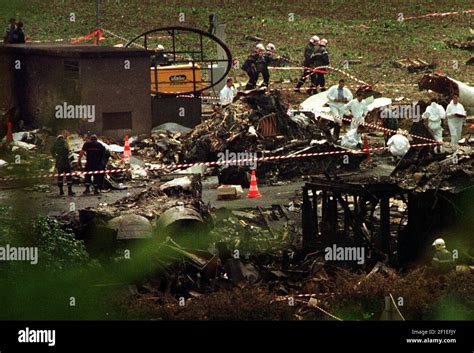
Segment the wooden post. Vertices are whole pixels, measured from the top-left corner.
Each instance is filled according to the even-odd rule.
[[[313,215],[313,210],[309,196],[309,191],[307,186],[303,186],[303,195],[302,218],[302,222],[303,234],[302,245],[303,249],[314,247],[316,243],[315,239],[314,224],[313,219],[312,221]]]
[[[380,200],[380,240],[382,249],[385,253],[390,254],[390,211],[389,196],[383,196]]]
[[[314,226],[314,230],[315,236],[318,236],[319,234],[319,227],[318,222],[319,224],[318,215],[318,199],[316,194],[317,190],[316,189],[312,189],[313,197],[313,202]]]

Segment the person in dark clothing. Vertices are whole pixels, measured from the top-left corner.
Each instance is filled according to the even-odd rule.
[[[16,28],[12,31],[11,36],[11,42],[9,43],[16,44],[21,44],[25,43],[25,36],[23,30],[23,22],[19,22],[16,24]]]
[[[11,36],[13,32],[15,29],[16,22],[15,18],[11,18],[9,21],[9,25],[10,24],[5,31],[3,37],[3,43],[6,44],[11,43]]]
[[[314,90],[317,86],[317,76],[314,74],[310,74],[313,72],[310,68],[314,67],[314,56],[318,48],[319,38],[320,37],[314,36],[309,40],[309,44],[305,47],[304,54],[304,60],[303,64],[305,68],[302,75],[296,85],[295,90],[298,91],[303,85],[309,76],[311,82],[311,88],[308,92],[311,96]]]
[[[55,165],[59,174],[66,173],[71,173],[70,151],[66,141],[63,135],[59,135],[51,149],[51,153],[55,161]],[[66,178],[68,190],[68,196],[74,196],[75,194],[72,190],[72,176],[68,175]],[[64,176],[58,176],[58,184],[60,195],[64,195],[63,184]]]
[[[249,80],[244,90],[256,89],[256,84],[258,80],[259,74],[265,67],[265,60],[264,55],[265,49],[262,44],[257,44],[255,51],[251,54],[249,56],[241,68],[248,74]]]
[[[105,169],[104,162],[105,148],[98,140],[96,135],[91,135],[89,140],[83,146],[80,152],[78,162],[79,167],[81,167],[81,159],[84,154],[86,155],[86,160],[85,171],[96,171]],[[83,194],[90,194],[90,186],[93,178],[94,194],[99,194],[99,189],[103,182],[103,173],[93,175],[89,174],[85,175],[85,184],[86,188]]]
[[[166,66],[170,65],[170,61],[169,58],[164,52],[165,49],[163,45],[158,45],[154,55],[151,56],[152,64],[152,66]]]
[[[440,273],[448,273],[456,268],[452,252],[446,249],[446,245],[444,239],[439,238],[434,241],[432,245],[435,249],[435,252],[431,262],[432,267],[435,272]]]
[[[111,159],[111,154],[109,150],[106,148],[105,148],[102,162],[100,166],[100,170],[106,170],[110,157]],[[99,186],[98,184],[99,189],[104,191],[106,189],[105,186],[105,173],[103,174],[98,174],[99,178]]]
[[[319,42],[319,46],[313,55],[313,66],[311,67],[316,67],[325,66],[329,65],[329,55],[326,47],[327,43],[327,39],[321,39]],[[325,90],[325,75],[329,72],[325,69],[318,69],[318,71],[311,75],[315,76],[315,84],[321,88],[321,92]]]
[[[261,63],[257,62],[257,70],[262,73],[263,81],[262,87],[268,87],[269,85],[270,77],[270,73],[268,67],[272,64],[278,60],[275,56],[275,52],[276,48],[274,44],[270,43],[269,42],[266,46],[265,51],[263,55],[263,63]]]

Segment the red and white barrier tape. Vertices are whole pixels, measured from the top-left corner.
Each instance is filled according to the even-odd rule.
[[[101,40],[103,37],[103,31],[100,29],[95,30],[97,31],[92,32],[85,36],[75,39],[71,40],[72,45],[73,44],[77,44],[80,43],[84,41],[88,41],[92,39],[94,39],[94,45],[96,45],[98,44],[98,40]]]
[[[456,12],[436,13],[431,13],[423,15],[417,16],[403,17],[403,20],[408,20],[425,18],[434,17],[440,17],[453,16],[463,14],[467,14],[474,13],[474,10],[466,10],[464,11]]]
[[[209,96],[203,95],[196,97],[192,95],[181,94],[176,97],[178,98],[198,98],[203,99],[216,100],[220,100],[220,97],[218,96]],[[162,92],[164,93],[168,93],[168,92]]]
[[[90,171],[80,171],[68,173],[46,173],[33,176],[10,176],[0,178],[0,181],[26,180],[31,179],[52,178],[62,176],[64,177],[86,175],[111,174],[141,170],[151,171],[163,169],[176,169],[189,168],[195,166],[215,166],[225,164],[242,164],[248,162],[259,162],[300,158],[301,158],[336,155],[359,154],[366,154],[385,150],[389,147],[377,147],[373,148],[365,148],[361,150],[342,150],[321,152],[294,154],[279,156],[265,156],[254,158],[247,158],[236,160],[213,161],[207,162],[186,163],[164,164],[159,164],[151,166],[139,167],[130,167]],[[413,148],[423,147],[440,144],[438,143],[425,143],[412,145]]]
[[[354,124],[368,127],[383,131],[389,133],[402,134],[413,138],[422,140],[427,141],[434,144],[442,144],[448,142],[440,142],[433,139],[422,136],[412,134],[408,133],[403,133],[403,131],[389,129],[379,125],[364,122],[360,122],[354,121]],[[333,121],[333,119],[337,119],[352,123],[352,119],[347,118],[343,117],[337,117],[331,113],[323,112],[319,112],[319,116],[327,120]],[[326,117],[329,116],[330,118]]]

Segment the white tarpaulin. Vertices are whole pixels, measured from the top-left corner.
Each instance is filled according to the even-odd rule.
[[[301,103],[299,107],[299,111],[309,111],[315,113],[316,117],[318,114],[316,113],[329,113],[331,108],[325,106],[329,101],[327,97],[327,91],[325,91],[312,96],[311,96]],[[371,96],[365,99],[368,105],[369,111],[389,105],[393,102],[390,98],[381,97],[374,99],[373,96]],[[329,120],[334,120],[328,115],[322,115]]]
[[[377,108],[379,108],[390,105],[392,103],[392,99],[383,97],[382,97],[374,99],[371,103],[367,102],[369,104],[368,106],[368,110],[371,111]]]

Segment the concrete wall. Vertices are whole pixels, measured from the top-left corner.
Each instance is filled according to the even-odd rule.
[[[77,131],[80,127],[82,122],[74,119],[62,119],[60,120],[55,118],[55,107],[66,102],[69,104],[81,104],[81,99],[80,80],[66,80],[64,69],[64,58],[49,56],[31,55],[24,58],[25,65],[23,81],[24,81],[23,104],[24,109],[22,113],[24,117],[28,122],[32,122],[39,126],[47,126],[59,131],[63,129],[67,129],[71,131]]]
[[[151,99],[150,94],[150,59],[147,53],[107,47],[88,47],[76,46],[67,48],[55,46],[46,47],[20,46],[14,47],[0,46],[0,109],[6,110],[16,105],[20,108],[21,119],[27,124],[40,127],[47,126],[58,132],[64,129],[81,132],[92,132],[118,138],[128,135],[149,133],[152,127]],[[65,104],[72,105],[90,105],[95,107],[95,122],[90,122],[78,119],[56,119],[54,107]],[[131,116],[131,127],[126,129],[118,128],[105,129],[102,118],[104,113],[123,113],[128,111]],[[69,63],[78,63],[78,71],[65,70],[65,61]],[[20,70],[12,70],[15,58],[20,58],[22,66]],[[129,60],[130,68],[125,69],[125,60]]]
[[[15,103],[13,86],[14,80],[14,55],[6,53],[0,56],[0,110],[6,111],[16,104]]]
[[[125,135],[131,135],[145,133],[149,133],[152,127],[152,122],[150,88],[150,61],[148,57],[134,57],[130,58],[103,58],[99,60],[95,59],[82,59],[80,64],[81,86],[81,104],[94,104],[96,108],[96,122],[87,124],[87,128],[94,131],[101,131],[105,135],[121,138]],[[132,120],[132,128],[125,130],[103,130],[103,123],[102,119],[103,113],[114,113],[131,112]],[[124,60],[130,60],[130,69],[124,69]]]

